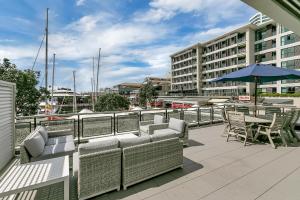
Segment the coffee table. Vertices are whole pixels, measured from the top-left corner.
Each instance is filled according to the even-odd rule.
[[[0,182],[0,197],[3,197],[19,193],[26,191],[31,190],[61,182],[64,182],[64,200],[69,200],[69,156],[65,156],[61,157],[23,164],[14,166],[9,169],[8,173],[6,173]]]

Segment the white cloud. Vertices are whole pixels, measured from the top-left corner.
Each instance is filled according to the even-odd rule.
[[[77,6],[81,6],[85,4],[86,0],[76,0],[76,4]]]
[[[137,12],[135,20],[138,21],[157,22],[170,19],[177,14],[184,13],[190,13],[197,16],[198,15],[204,16],[206,19],[206,23],[210,24],[213,23],[217,23],[218,21],[238,17],[242,15],[245,9],[243,9],[245,5],[238,0],[153,0],[149,3],[150,9],[145,13],[141,12]]]

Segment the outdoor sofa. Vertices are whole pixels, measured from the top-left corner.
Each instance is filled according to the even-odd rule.
[[[75,149],[74,139],[70,130],[48,131],[45,127],[41,126],[37,126],[35,130],[30,133],[20,145],[20,160],[21,164],[42,160],[58,157],[64,156],[68,155],[68,156],[72,157],[73,153],[74,153]],[[72,161],[72,159],[69,160]]]
[[[127,134],[100,138],[91,140],[85,144],[80,144],[78,149],[78,154],[74,153],[73,169],[78,177],[78,199],[85,199],[105,193],[112,190],[119,190],[122,185],[125,190],[129,186],[169,171],[183,166],[183,146],[176,134],[170,133],[159,133],[155,135],[142,134],[140,137],[133,134]]]
[[[160,133],[171,133],[176,134],[183,143],[184,146],[188,146],[188,125],[184,120],[180,120],[175,118],[170,118],[168,123],[155,124],[149,125],[148,135],[152,135]]]

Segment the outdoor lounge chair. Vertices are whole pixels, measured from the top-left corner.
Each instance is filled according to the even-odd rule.
[[[297,141],[300,141],[299,137],[295,130],[295,127],[300,116],[300,110],[295,110],[294,113],[293,118],[291,120],[289,125],[291,133],[293,136],[293,137],[297,139]]]
[[[183,143],[184,146],[188,146],[188,125],[184,120],[180,120],[175,118],[170,118],[169,123],[157,124],[149,125],[149,132],[148,130],[149,135],[151,135],[159,133],[175,133]]]
[[[286,140],[285,140],[283,127],[285,120],[285,116],[279,116],[275,113],[274,112],[273,119],[273,120],[270,126],[260,125],[259,124],[257,132],[255,135],[254,140],[256,140],[259,135],[266,135],[268,138],[270,143],[273,148],[277,148],[276,147],[273,141],[274,138],[281,138],[282,142],[283,142],[284,146],[287,146]]]
[[[251,138],[253,142],[252,128],[252,124],[248,125],[246,125],[245,118],[245,114],[241,112],[237,112],[229,111],[228,113],[229,129],[227,137],[227,142],[229,141],[229,137],[233,136],[234,137],[239,138],[244,138],[244,146],[246,146],[246,141],[247,143],[248,138]]]
[[[139,128],[141,133],[145,133],[149,134],[149,125],[155,124],[159,124],[166,123],[166,120],[164,116],[158,115],[154,115],[154,119],[152,120],[144,121],[140,121],[140,125]]]

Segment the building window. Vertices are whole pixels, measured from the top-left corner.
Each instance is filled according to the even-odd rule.
[[[296,34],[292,33],[293,34],[286,35],[281,37],[281,46],[297,42],[299,41],[299,38]]]
[[[281,58],[285,58],[290,57],[297,55],[299,55],[300,53],[300,46],[296,46],[287,48],[281,50]]]
[[[283,33],[289,31],[289,29],[281,25],[281,33]]]
[[[295,69],[300,69],[300,59],[295,59],[297,60],[290,60],[281,62],[281,66],[282,68]]]

